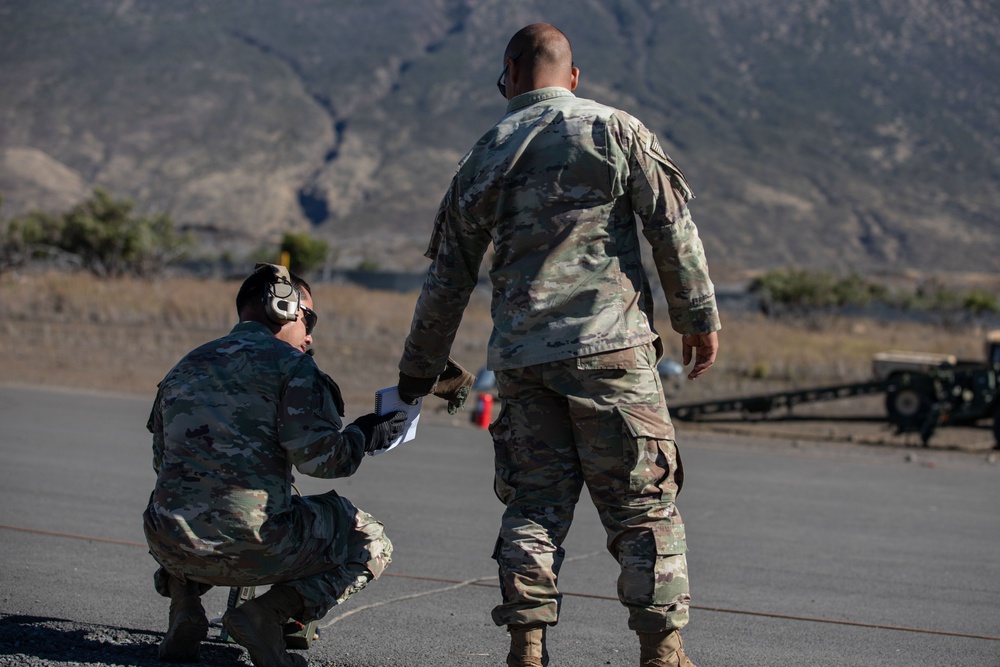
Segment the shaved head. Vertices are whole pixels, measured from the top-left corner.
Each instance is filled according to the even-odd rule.
[[[573,61],[571,46],[569,40],[563,32],[548,23],[537,23],[525,27],[518,31],[511,39],[505,51],[505,56],[512,57],[520,54],[527,67],[541,70],[550,69],[554,70],[558,69],[569,70]]]
[[[536,23],[520,29],[510,40],[504,52],[504,61],[512,63],[511,69],[517,73],[513,75],[514,95],[544,87],[559,86],[572,90],[576,87],[578,71],[573,65],[572,49],[568,38],[561,30],[547,23]]]

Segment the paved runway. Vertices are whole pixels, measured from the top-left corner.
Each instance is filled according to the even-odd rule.
[[[677,426],[687,479],[678,503],[687,524],[694,607],[684,641],[698,667],[807,666],[1000,666],[1000,466],[981,455],[686,434],[682,422]],[[154,564],[143,545],[140,515],[153,483],[149,437],[144,428],[151,398],[83,394],[0,385],[0,664],[154,665],[156,644],[165,628],[167,603],[150,587]],[[425,423],[416,440],[382,456],[366,460],[356,477],[332,481],[297,478],[303,494],[334,488],[383,521],[396,549],[388,574],[321,621],[322,636],[306,654],[312,664],[342,667],[503,665],[507,635],[491,623],[489,612],[499,598],[491,553],[502,508],[492,493],[492,446],[485,430]],[[616,566],[604,548],[605,537],[589,499],[582,502],[569,537],[561,585],[566,594],[561,623],[549,632],[552,667],[637,666],[638,648],[615,595]],[[211,641],[202,654],[208,665],[247,665],[239,648]],[[222,615],[226,591],[216,589],[205,597],[210,616]],[[74,653],[60,659],[54,646]]]

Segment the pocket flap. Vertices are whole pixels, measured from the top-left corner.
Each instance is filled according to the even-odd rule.
[[[686,536],[685,527],[683,523],[675,523],[661,522],[654,526],[653,530],[656,547],[657,555],[662,556],[682,554],[687,553]]]
[[[674,440],[675,432],[664,407],[660,405],[650,404],[631,404],[627,405],[620,405],[616,408],[621,416],[632,438],[646,438],[660,440]]]

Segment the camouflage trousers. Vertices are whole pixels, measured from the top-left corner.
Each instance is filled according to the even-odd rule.
[[[170,577],[202,584],[201,595],[213,586],[287,585],[296,589],[304,602],[303,622],[321,618],[334,606],[343,602],[366,586],[368,582],[379,577],[391,561],[392,547],[381,523],[332,491],[321,495],[292,498],[296,512],[300,512],[307,527],[305,541],[263,555],[256,553],[235,559],[204,557],[185,558],[173,549],[158,549],[155,535],[146,534],[150,552],[161,566],[154,575],[154,586],[161,595],[169,597],[168,581]]]
[[[618,351],[496,372],[502,409],[490,428],[494,441],[496,470],[495,492],[506,507],[493,557],[498,562],[502,601],[491,613],[495,624],[557,623],[562,599],[556,583],[566,553],[562,547],[584,484],[592,498],[607,534],[607,548],[619,563],[618,597],[629,613],[629,628],[638,632],[657,632],[686,626],[690,601],[684,525],[674,502],[683,482],[683,469],[674,441],[674,433],[655,366],[657,354],[652,344]]]

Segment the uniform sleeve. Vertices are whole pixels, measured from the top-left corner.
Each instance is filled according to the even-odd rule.
[[[303,474],[320,478],[346,477],[356,473],[364,454],[364,436],[356,426],[343,427],[338,407],[342,404],[339,389],[331,379],[317,368],[310,358],[303,356],[286,385],[279,408],[279,439],[292,465]]]
[[[402,372],[412,376],[425,378],[436,377],[445,369],[450,350],[470,297],[477,283],[479,268],[490,241],[489,233],[480,226],[466,219],[461,209],[460,171],[453,180],[439,207],[430,244],[426,254],[432,261],[422,290],[419,296],[399,367]]]
[[[692,193],[681,172],[662,150],[654,134],[633,118],[628,126],[620,129],[625,134],[623,145],[627,151],[628,176],[626,181],[633,208],[641,220],[644,235],[651,245],[653,258],[667,302],[672,328],[682,334],[710,333],[721,328],[713,284],[710,278],[703,246],[688,206]]]

